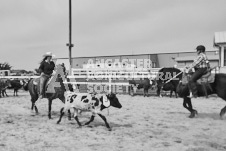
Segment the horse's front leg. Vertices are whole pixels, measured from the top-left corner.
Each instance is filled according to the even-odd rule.
[[[36,98],[32,98],[31,101],[32,104],[31,107],[32,112],[35,107],[35,111],[37,115],[38,113],[38,109],[35,104],[35,103],[37,99]]]
[[[48,106],[49,111],[48,109],[48,116],[50,120],[51,118],[51,112],[52,100],[51,99],[47,100],[49,101]]]
[[[191,101],[191,98],[185,97],[184,98],[183,106],[190,111],[191,114],[190,114],[189,118],[194,118],[196,114],[197,116],[198,112],[197,111],[193,109]]]

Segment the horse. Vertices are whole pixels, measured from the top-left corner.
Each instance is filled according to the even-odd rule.
[[[176,89],[182,77],[182,73],[181,70],[173,67],[166,67],[168,68],[163,68],[158,71],[158,74],[156,78],[157,88],[157,96],[161,96],[160,91],[162,90],[166,91],[170,91],[170,97],[172,97],[173,90],[175,93],[176,99],[177,97]]]
[[[212,77],[212,83],[205,83],[203,84],[197,83],[198,97],[213,94],[218,94],[216,95],[226,101],[226,86],[225,88],[226,82],[226,74],[220,73],[216,73],[215,76]],[[183,78],[180,82],[177,88],[177,92],[179,96],[179,97],[183,98],[183,105],[190,113],[189,118],[193,118],[198,114],[197,110],[193,109],[192,103],[190,97],[188,97],[190,93],[189,89],[188,84],[187,82],[184,83],[182,82],[185,77],[186,79],[186,75],[187,74],[183,73]],[[222,120],[222,118],[226,111],[226,106],[220,110],[220,117]]]
[[[46,91],[44,97],[48,99],[48,116],[50,120],[51,118],[51,110],[52,100],[59,98],[64,104],[65,102],[65,98],[64,93],[66,90],[66,86],[63,82],[63,78],[65,74],[61,65],[58,65],[57,70],[55,76],[55,78],[51,78],[50,81],[50,82],[47,83],[47,86],[46,88],[56,90],[52,92],[50,92]],[[29,91],[31,97],[31,101],[32,105],[31,106],[31,110],[35,109],[36,114],[38,114],[38,109],[35,103],[38,99],[39,95],[40,83],[40,77],[35,79],[30,79],[27,84],[27,85],[24,86],[24,89]],[[72,85],[71,84],[67,84],[68,87],[70,91],[73,91]],[[60,84],[60,85],[57,86],[53,83],[56,82]],[[67,112],[69,113],[68,117],[70,120],[70,111]],[[64,75],[61,74],[63,73]],[[49,86],[48,84],[49,83]]]

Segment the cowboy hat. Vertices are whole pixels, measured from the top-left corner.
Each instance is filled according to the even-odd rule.
[[[53,52],[47,52],[42,56],[45,57],[49,57],[50,56],[51,57],[56,56],[51,53]]]

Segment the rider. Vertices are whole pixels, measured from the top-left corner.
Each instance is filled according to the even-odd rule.
[[[40,92],[39,99],[42,99],[44,94],[44,88],[47,81],[51,76],[53,72],[55,67],[55,63],[52,60],[53,54],[51,52],[47,52],[47,53],[43,55],[43,58],[41,64],[40,62],[40,66],[39,69],[41,73],[40,80]]]
[[[191,64],[187,67],[186,68],[190,69],[189,70],[193,68],[195,69],[195,71],[191,77],[190,77],[189,81],[188,86],[190,90],[190,92],[192,92],[189,97],[192,98],[192,97],[196,98],[197,96],[197,89],[196,82],[200,77],[201,79],[202,75],[206,74],[208,70],[209,66],[209,62],[205,53],[205,47],[202,45],[200,45],[196,47],[198,57],[197,55],[197,57],[192,64]]]

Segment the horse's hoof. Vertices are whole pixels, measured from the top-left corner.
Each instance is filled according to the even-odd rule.
[[[59,122],[61,121],[57,121],[57,124],[61,123]]]
[[[192,113],[189,117],[190,118],[194,118],[195,117]]]
[[[196,114],[197,116],[198,112],[196,110],[194,111],[190,114],[189,118],[194,118]]]
[[[112,131],[112,127],[111,129],[109,126],[108,131]]]

